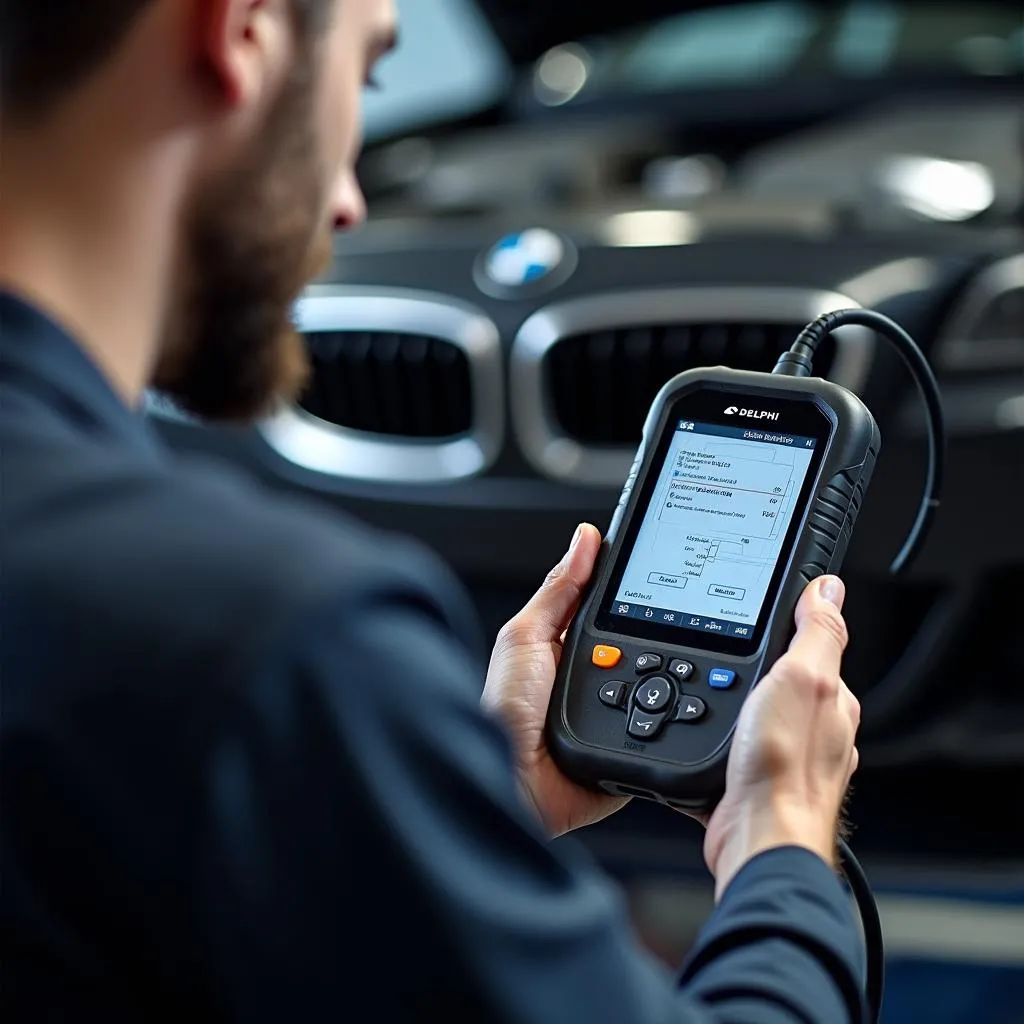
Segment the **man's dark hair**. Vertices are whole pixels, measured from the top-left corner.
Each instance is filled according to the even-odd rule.
[[[29,124],[42,117],[74,88],[101,66],[124,38],[135,20],[154,0],[0,0],[0,111],[4,120]],[[335,0],[291,0],[301,30],[313,32],[321,27]]]

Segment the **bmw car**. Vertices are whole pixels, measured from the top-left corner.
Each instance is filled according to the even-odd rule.
[[[1018,828],[1024,808],[1024,21],[1016,2],[683,3],[653,0],[616,4],[530,0],[412,0],[399,6],[408,29],[400,51],[381,68],[382,91],[367,96],[367,143],[359,168],[371,218],[359,231],[337,237],[332,268],[303,294],[294,311],[314,368],[306,394],[248,430],[215,429],[187,419],[154,394],[151,410],[172,444],[190,457],[228,461],[276,488],[423,540],[459,572],[492,636],[554,565],[580,520],[608,526],[654,393],[676,372],[708,364],[767,370],[804,324],[830,309],[872,307],[897,320],[921,345],[940,383],[947,420],[947,468],[942,507],[924,552],[908,573],[893,579],[888,567],[910,525],[923,484],[926,442],[920,398],[898,355],[871,330],[845,327],[820,351],[816,371],[860,395],[881,425],[882,453],[845,565],[851,637],[846,678],[862,701],[861,766],[849,810],[856,845],[882,898],[894,962],[945,964],[945,978],[983,962],[1005,994],[956,1018],[948,1001],[908,1003],[892,1020],[1019,1022],[1024,993],[1024,855]],[[583,838],[626,888],[645,938],[668,957],[678,956],[711,897],[701,871],[700,827],[660,807],[636,800],[624,811]],[[914,898],[940,892],[946,917]]]

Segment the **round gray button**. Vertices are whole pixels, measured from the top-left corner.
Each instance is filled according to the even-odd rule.
[[[679,659],[675,659],[669,662],[668,671],[671,673],[679,680],[684,682],[688,680],[694,672],[694,668],[693,664],[685,660]]]
[[[649,713],[662,711],[669,704],[672,694],[671,684],[666,677],[656,676],[647,680],[638,688],[634,700],[635,706]]]
[[[638,674],[642,674],[660,670],[662,666],[662,660],[661,656],[651,653],[643,653],[636,658],[635,665],[635,669]]]

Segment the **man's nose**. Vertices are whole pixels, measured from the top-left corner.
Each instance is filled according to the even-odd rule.
[[[361,224],[366,218],[366,202],[354,172],[347,169],[339,178],[334,190],[332,205],[334,228],[339,231],[351,230]]]

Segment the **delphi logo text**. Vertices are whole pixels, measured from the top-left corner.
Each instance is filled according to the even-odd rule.
[[[763,410],[755,410],[730,406],[723,411],[727,415],[735,415],[747,418],[771,420],[778,420],[780,413]]]

